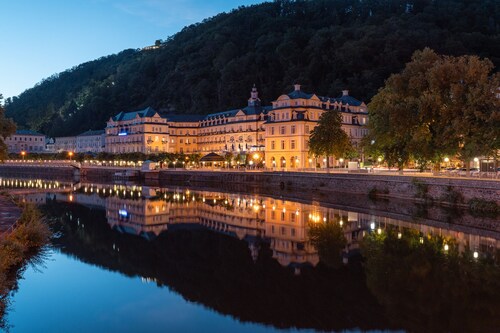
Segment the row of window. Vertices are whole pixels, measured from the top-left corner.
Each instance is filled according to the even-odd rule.
[[[25,148],[28,152],[33,151],[38,151],[40,152],[45,150],[45,146],[29,146]],[[13,145],[8,145],[8,150],[12,152],[21,149],[17,147]],[[20,148],[22,149],[24,148]]]
[[[285,126],[279,126],[279,134],[282,135],[286,135],[287,133],[287,127]],[[292,125],[290,128],[290,134],[296,134],[297,132],[297,130],[296,125]],[[270,135],[275,135],[275,128],[276,127],[272,126],[270,128]],[[305,125],[305,133],[308,134],[310,130],[310,129],[309,125]]]
[[[296,140],[290,140],[289,148],[292,150],[297,149],[297,147]],[[285,140],[281,140],[280,143],[280,148],[281,150],[285,150],[286,148],[286,142]],[[276,150],[276,143],[273,139],[273,141],[271,141],[271,150]],[[306,140],[305,144],[305,148],[307,151],[308,147],[308,143]]]
[[[8,141],[25,141],[25,142],[29,141],[42,142],[46,140],[42,137],[22,137],[12,136],[14,137],[9,137],[5,140]]]

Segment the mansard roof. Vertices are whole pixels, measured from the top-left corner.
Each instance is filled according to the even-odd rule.
[[[15,134],[20,135],[25,135],[42,136],[46,136],[43,134],[39,133],[35,131],[29,130],[16,130]]]
[[[136,118],[136,116],[139,116],[139,118],[149,117],[153,117],[157,112],[152,108],[148,107],[142,110],[130,112],[121,112],[117,115],[113,117],[112,118],[113,121],[123,121],[132,120]]]
[[[182,114],[167,114],[162,116],[168,120],[169,121],[176,122],[198,122],[204,119],[205,117],[206,116],[202,115]]]
[[[304,92],[300,90],[295,90],[290,93],[286,95],[291,99],[309,99],[313,97],[315,95],[313,94],[309,94]]]
[[[351,106],[359,106],[363,104],[364,103],[360,101],[353,97],[349,95],[343,95],[341,96],[336,98],[326,97],[323,96],[319,97],[323,102],[330,101],[330,103],[334,103],[336,102],[343,105],[349,104]]]
[[[203,120],[207,120],[221,118],[225,118],[232,117],[236,116],[238,112],[242,111],[245,115],[255,115],[263,113],[267,113],[268,111],[272,109],[272,107],[270,106],[248,106],[244,108],[230,110],[216,113],[209,114],[204,117]]]
[[[78,135],[79,137],[84,136],[93,136],[105,134],[105,130],[89,130],[87,131],[82,133]]]

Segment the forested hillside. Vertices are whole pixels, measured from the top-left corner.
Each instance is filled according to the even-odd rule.
[[[497,68],[500,64],[500,0],[280,0],[253,6],[238,8],[229,13],[224,13],[190,26],[161,42],[159,48],[151,50],[129,50],[80,65],[46,79],[17,97],[6,100],[7,115],[14,118],[20,128],[30,128],[54,136],[73,134],[90,129],[104,128],[106,119],[117,112],[133,110],[147,106],[176,113],[208,113],[245,105],[251,86],[256,83],[265,104],[292,89],[292,83],[300,82],[306,91],[313,91],[323,95],[337,96],[342,89],[349,89],[352,95],[368,102],[391,73],[399,72],[410,59],[412,53],[427,46],[439,53],[453,55],[474,54],[491,59]]]

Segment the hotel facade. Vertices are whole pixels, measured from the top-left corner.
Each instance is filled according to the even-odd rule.
[[[246,107],[215,113],[204,116],[194,115],[179,115],[161,114],[151,108],[127,113],[122,112],[107,121],[105,145],[105,151],[111,153],[130,153],[134,152],[149,153],[198,153],[205,155],[212,152],[221,155],[231,154],[235,156],[254,156],[255,162],[263,164],[267,167],[284,168],[312,168],[323,162],[324,158],[310,156],[308,143],[310,134],[324,112],[331,110],[341,113],[342,119],[342,128],[350,137],[354,147],[358,147],[361,140],[367,133],[368,113],[366,104],[350,96],[346,89],[340,97],[334,98],[303,92],[297,83],[292,92],[280,96],[269,106],[262,106],[255,85],[252,90]]]
[[[6,138],[5,141],[9,153],[45,153],[45,135],[40,133],[29,130],[17,130],[14,134]]]

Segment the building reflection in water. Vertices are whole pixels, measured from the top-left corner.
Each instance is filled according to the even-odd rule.
[[[283,266],[293,266],[298,274],[301,266],[307,265],[316,266],[319,261],[318,252],[308,239],[308,230],[311,225],[330,222],[337,223],[342,229],[347,242],[344,252],[344,261],[359,251],[360,240],[369,233],[383,233],[388,228],[398,228],[398,238],[408,229],[419,231],[421,242],[430,237],[437,236],[454,241],[460,252],[470,249],[475,257],[485,256],[496,257],[500,250],[500,235],[496,232],[450,225],[434,221],[430,224],[396,219],[323,206],[318,203],[304,203],[254,195],[222,193],[211,191],[198,191],[176,188],[157,188],[138,186],[91,184],[67,184],[54,181],[32,180],[0,179],[0,188],[25,188],[38,189],[39,192],[25,197],[25,201],[41,204],[48,197],[61,201],[78,203],[91,208],[105,209],[108,222],[110,226],[124,233],[138,235],[151,240],[170,228],[184,228],[201,227],[232,236],[247,242],[252,258],[257,260],[261,242],[267,242],[276,260]],[[53,192],[45,195],[47,189]]]

